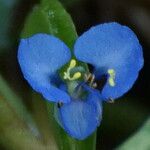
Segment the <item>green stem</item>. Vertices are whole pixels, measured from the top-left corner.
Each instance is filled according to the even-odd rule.
[[[51,150],[58,150],[58,145],[57,147],[56,140],[54,138],[54,134],[52,126],[53,123],[51,122],[49,122],[49,118],[46,106],[46,101],[42,98],[43,97],[37,94],[38,93],[33,92],[32,97],[33,114],[34,117],[39,130],[41,135],[41,139],[43,142],[43,144],[51,147]]]

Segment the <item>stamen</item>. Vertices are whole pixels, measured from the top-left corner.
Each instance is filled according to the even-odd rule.
[[[95,83],[93,83],[95,79],[95,75],[93,74],[91,77],[90,86],[91,86]]]
[[[71,69],[75,67],[76,65],[76,60],[74,59],[72,59],[70,63],[69,69],[70,68]]]
[[[69,77],[67,73],[65,71],[64,73],[64,79],[67,79]]]
[[[84,79],[85,77],[85,82],[89,84],[90,87],[96,88],[97,87],[97,83],[95,81],[95,75],[90,73],[89,74],[85,74]]]
[[[116,74],[114,69],[108,69],[107,73],[109,74],[109,78],[108,79],[109,85],[113,87],[114,85],[115,87],[115,81],[114,81]]]
[[[93,85],[93,88],[97,88],[97,83],[95,83],[97,82],[93,83],[92,87]]]
[[[76,64],[76,60],[74,59],[72,59],[70,63],[69,67],[68,67],[66,72],[64,72],[64,77],[62,78],[67,79],[72,81],[80,78],[81,76],[81,72],[76,72],[73,76],[72,78],[71,76],[71,72],[70,74],[71,69],[75,68]]]
[[[86,83],[88,81],[89,81],[92,75],[91,73],[87,74],[84,75]]]
[[[74,76],[69,79],[71,80],[75,80],[80,78],[81,77],[81,73],[79,72],[77,72],[73,75]]]

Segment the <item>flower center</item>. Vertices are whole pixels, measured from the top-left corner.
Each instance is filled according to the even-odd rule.
[[[94,74],[85,72],[84,68],[81,66],[77,66],[77,63],[75,59],[71,59],[71,60],[68,67],[64,73],[63,74],[63,79],[67,80],[67,90],[70,96],[76,99],[81,98],[82,98],[86,95],[87,95],[84,89],[84,86],[85,84],[92,88],[97,89],[101,91],[104,87],[107,81],[108,83],[111,87],[114,87],[116,83],[115,82],[116,73],[114,69],[111,69],[113,68],[107,70],[107,74],[102,75],[100,78],[101,79],[96,79]],[[84,82],[83,80],[82,75],[84,75]],[[81,77],[81,80],[77,80],[80,79]]]
[[[66,81],[67,87],[67,91],[72,98],[76,99],[80,99],[84,97],[84,93],[85,93],[82,87],[83,86],[79,86],[82,81],[82,79],[80,79],[84,73],[85,72],[85,68],[84,70],[83,66],[77,65],[77,63],[75,59],[71,59],[71,60],[68,67],[64,73],[63,74],[63,80],[64,78],[67,82]]]

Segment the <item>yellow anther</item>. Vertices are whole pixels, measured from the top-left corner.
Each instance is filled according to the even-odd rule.
[[[110,74],[110,76],[115,76],[115,70],[113,69],[108,69],[108,74]]]
[[[69,69],[70,67],[70,69],[75,67],[76,65],[76,60],[74,59],[72,59],[70,63]]]
[[[108,71],[107,71],[109,75],[108,81],[110,86],[115,86],[115,81],[114,81],[116,74],[114,69],[108,69]]]
[[[64,74],[64,79],[73,80],[75,80],[81,77],[81,73],[79,72],[74,73],[72,78],[70,72],[76,65],[76,60],[74,59],[73,58],[70,62],[69,68],[68,66],[66,73],[65,71]]]
[[[109,77],[108,81],[110,86],[115,86],[115,83],[113,78]]]
[[[75,80],[80,78],[81,77],[81,73],[80,72],[76,72],[73,76],[73,77],[69,79],[71,80]]]

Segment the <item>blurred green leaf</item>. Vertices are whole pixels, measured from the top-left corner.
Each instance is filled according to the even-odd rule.
[[[0,134],[0,142],[3,146],[4,147],[8,149],[15,150],[21,149],[22,150],[30,149],[35,150],[44,150],[46,149],[46,145],[43,145],[43,144],[39,138],[40,135],[30,115],[26,109],[21,101],[11,89],[1,76],[0,77]]]
[[[70,16],[69,15],[62,6],[57,0],[42,0],[40,5],[36,5],[33,9],[32,11],[27,18],[25,24],[21,37],[26,38],[34,34],[39,33],[46,33],[55,35],[63,41],[72,49],[75,41],[77,37],[77,32],[76,34],[75,28]],[[95,133],[84,141],[80,141],[73,139],[67,135],[64,131],[56,122],[53,115],[54,114],[53,109],[54,104],[50,103],[45,104],[46,101],[41,97],[37,94],[33,94],[33,103],[34,107],[35,115],[37,119],[37,123],[45,138],[45,142],[47,138],[51,136],[51,138],[54,137],[57,143],[60,150],[72,150],[76,149],[81,150],[87,149],[85,150],[94,150],[96,145],[96,133]],[[44,113],[44,109],[47,104],[48,114]],[[43,115],[50,119],[47,121],[45,117],[38,118],[40,117],[38,116],[43,116]],[[46,126],[49,122],[49,127]],[[43,121],[46,123],[42,123]],[[42,122],[41,121],[42,118]]]
[[[40,95],[35,92],[33,92],[32,97],[33,114],[33,118],[34,117],[41,135],[41,139],[45,145],[50,145],[50,150],[58,150],[57,142],[56,141],[54,136],[55,132],[54,128],[53,127],[53,122],[49,121],[49,118],[47,110],[46,102],[47,101],[43,99],[41,95]]]
[[[15,113],[21,120],[21,121],[26,122],[27,126],[31,129],[29,130],[33,131],[37,136],[38,132],[36,128],[36,126],[33,121],[31,117],[31,116],[22,102],[22,101],[13,91],[2,77],[0,74],[0,97],[4,97],[2,98],[5,99],[5,103],[6,103],[8,107],[9,105],[9,109],[12,109]]]
[[[6,99],[1,96],[0,97],[0,135],[0,144],[2,144],[6,149],[15,150],[46,150],[48,147],[42,143],[40,139],[33,135],[28,126],[26,126],[25,122],[21,121],[22,120],[21,118],[17,116],[15,112],[7,102]],[[49,148],[50,150],[50,145]]]
[[[10,29],[12,22],[12,15],[13,9],[15,5],[19,0],[0,0],[0,48],[1,50],[7,48],[11,46],[11,40],[9,36]]]
[[[138,132],[131,136],[129,139],[116,149],[117,150],[149,150],[150,148],[150,117],[146,122],[141,128]]]

